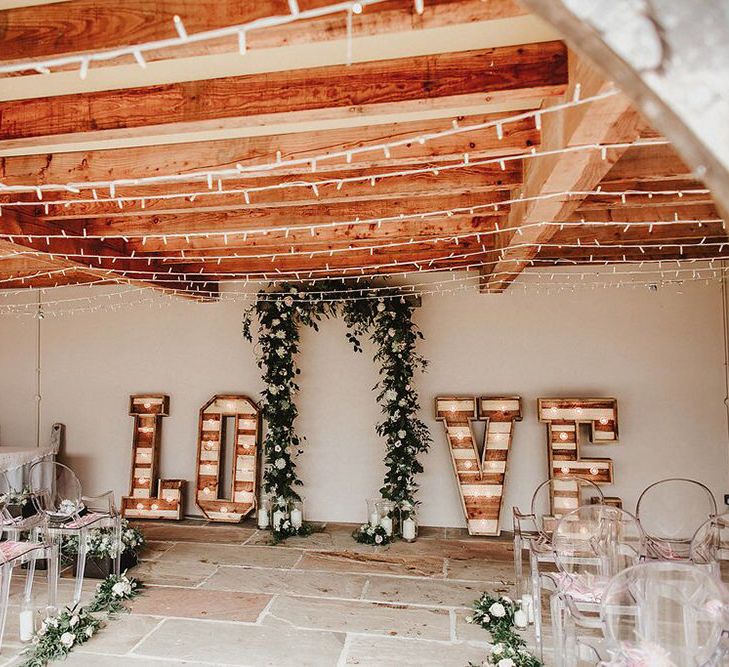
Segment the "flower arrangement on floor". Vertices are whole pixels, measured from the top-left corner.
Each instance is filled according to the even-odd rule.
[[[383,546],[388,544],[392,541],[391,537],[383,526],[379,525],[374,526],[368,522],[360,526],[360,528],[353,533],[353,538],[360,543],[378,546]]]
[[[542,663],[527,650],[525,640],[515,631],[515,627],[521,629],[526,628],[528,623],[526,612],[520,608],[520,604],[505,596],[495,597],[485,592],[481,598],[473,603],[473,614],[466,619],[468,623],[476,624],[490,632],[493,644],[489,655],[483,664],[499,667],[541,667]]]
[[[287,508],[291,502],[300,498],[294,487],[302,484],[296,473],[295,457],[303,453],[303,439],[296,434],[295,421],[298,415],[295,398],[299,388],[296,378],[300,373],[296,360],[300,347],[299,327],[304,324],[317,330],[320,319],[341,314],[350,330],[347,337],[356,352],[362,352],[361,337],[368,334],[377,349],[373,359],[380,364],[380,380],[376,387],[384,418],[376,427],[376,433],[386,440],[386,477],[380,492],[383,498],[415,507],[416,475],[424,469],[416,456],[428,450],[430,438],[427,426],[418,418],[419,398],[413,382],[416,373],[428,364],[416,351],[416,342],[423,337],[412,320],[414,305],[404,297],[352,298],[358,296],[377,297],[369,286],[361,283],[354,288],[343,281],[328,281],[311,291],[289,284],[276,285],[269,291],[260,291],[256,301],[243,316],[243,336],[253,342],[252,328],[254,315],[258,320],[258,363],[265,387],[262,393],[262,411],[267,427],[264,449],[265,463],[262,489],[272,497],[272,511]],[[300,531],[281,522],[274,532],[274,539],[283,539]],[[330,298],[333,292],[341,296]]]
[[[142,583],[123,574],[118,576],[112,575],[98,585],[94,597],[88,606],[67,607],[55,615],[44,620],[41,626],[33,636],[32,643],[24,652],[25,660],[21,667],[43,667],[51,661],[65,659],[74,647],[85,643],[100,629],[104,626],[104,620],[94,614],[106,614],[106,618],[112,618],[118,613],[127,609],[124,603],[138,595],[142,588]]]
[[[119,544],[115,538],[113,527],[104,527],[89,530],[86,537],[87,556],[91,558],[116,558],[119,550]],[[137,527],[132,527],[126,519],[122,519],[121,542],[122,554],[131,554],[136,555],[145,546],[145,539],[141,531]],[[63,542],[63,554],[73,555],[78,553],[78,536],[65,536]]]

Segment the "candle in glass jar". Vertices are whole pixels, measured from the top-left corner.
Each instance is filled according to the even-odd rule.
[[[292,526],[297,529],[301,528],[303,521],[303,517],[302,512],[299,508],[294,508],[291,512],[290,518]]]
[[[402,535],[403,539],[410,540],[414,540],[416,536],[416,525],[413,519],[409,517],[403,521],[402,528]]]
[[[523,594],[521,600],[521,608],[526,612],[528,623],[534,623],[534,608],[532,598],[529,594]]]
[[[262,529],[268,528],[270,520],[268,509],[265,507],[260,507],[258,513],[258,527]]]
[[[20,640],[23,642],[27,642],[31,640],[34,632],[33,611],[32,609],[25,609],[20,612],[19,618],[20,632]]]
[[[281,525],[285,519],[285,513],[280,510],[276,510],[273,514],[273,527],[277,531],[281,529]]]
[[[392,519],[389,515],[385,515],[380,521],[380,525],[384,528],[387,535],[392,537],[393,528],[393,524]]]
[[[377,511],[373,511],[370,515],[369,521],[371,526],[377,526],[379,523],[379,517]]]

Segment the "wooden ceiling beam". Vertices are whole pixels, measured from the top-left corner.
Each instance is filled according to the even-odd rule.
[[[501,102],[560,94],[567,84],[567,52],[561,41],[393,60],[374,61],[346,66],[335,66],[151,86],[133,89],[4,102],[0,106],[0,149],[37,149],[40,153],[50,140],[56,145],[116,137],[147,138],[150,143],[158,143],[161,136],[173,134],[177,137],[188,132],[259,125],[266,122],[316,121],[347,118],[365,112],[378,115]]]
[[[483,232],[484,237],[494,230],[494,222],[504,225],[505,217],[442,216],[442,218],[414,219],[387,223],[380,226],[376,224],[356,225],[315,229],[312,236],[310,230],[291,231],[287,237],[283,233],[260,235],[250,235],[244,240],[242,236],[232,235],[227,238],[228,247],[232,253],[240,248],[255,249],[274,249],[286,252],[291,246],[300,247],[312,244],[342,245],[356,242],[374,244],[401,241],[412,239],[433,238]],[[139,237],[128,239],[127,249],[140,253],[169,252],[183,250],[192,252],[220,246],[223,241],[218,237],[210,237],[168,238],[166,244],[161,238],[149,238],[143,243]]]
[[[105,0],[71,0],[66,2],[45,5],[41,11],[34,7],[22,7],[1,11],[0,16],[3,26],[3,63],[89,52],[177,37],[172,18],[178,14],[190,34],[232,26],[271,16],[285,16],[291,12],[287,0],[257,0],[253,2],[220,2],[216,0],[164,0],[158,3],[147,0],[125,0],[121,4]],[[428,0],[421,16],[416,13],[412,0],[392,0],[386,3],[366,7],[363,13],[353,16],[353,32],[357,37],[435,28],[448,25],[513,18],[527,13],[513,0]],[[346,39],[344,12],[274,28],[247,32],[247,49],[251,51],[305,43]],[[238,51],[237,40],[228,38],[190,44],[159,52],[146,52],[145,59],[150,62],[171,58],[190,57]],[[331,0],[299,0],[299,7],[303,11],[331,4]],[[127,63],[119,59],[96,64],[95,69]]]
[[[647,181],[660,180],[660,181],[688,179],[692,178],[692,172],[671,145],[656,145],[654,146],[635,146],[627,149],[603,178],[602,183],[607,184],[636,180]]]
[[[452,129],[450,118],[436,120],[392,123],[358,128],[319,130],[225,140],[142,147],[19,156],[0,157],[0,177],[7,186],[76,183],[132,178],[145,178],[223,169],[235,169],[238,164],[248,167],[273,162],[279,152],[283,160],[295,160],[411,138],[412,142],[391,149],[388,159],[381,150],[353,154],[349,164],[344,156],[317,161],[317,175],[313,175],[309,163],[247,174],[244,180],[252,185],[301,179],[305,175],[308,180],[359,174],[371,168],[384,172],[402,170],[405,165],[437,167],[440,162],[461,162],[465,152],[473,159],[500,157],[527,152],[539,144],[539,132],[531,118],[503,124],[503,139],[499,139],[495,129],[468,132],[442,137],[420,144],[416,139],[419,135]],[[454,117],[464,126],[495,122],[508,116],[504,113]],[[141,189],[119,186],[120,195]],[[514,169],[514,162],[506,161],[506,171]],[[200,186],[188,183],[175,186],[193,188]],[[500,169],[499,164],[492,164],[489,169]],[[47,199],[57,196],[48,194]]]
[[[0,217],[0,233],[6,235],[2,241],[3,252],[11,256],[15,256],[39,259],[42,264],[49,266],[58,260],[58,268],[71,268],[99,278],[114,279],[118,282],[131,283],[177,290],[179,294],[193,298],[200,298],[195,289],[182,281],[162,285],[153,278],[148,279],[148,272],[167,272],[167,268],[154,261],[150,261],[143,267],[127,258],[128,252],[120,240],[50,238],[60,233],[60,227],[53,223],[33,218],[23,213],[5,208]],[[49,234],[45,239],[29,238],[25,235],[34,235]],[[145,273],[140,273],[140,268],[144,269]],[[36,252],[41,254],[27,254]]]
[[[295,206],[284,208],[251,208],[247,210],[204,212],[160,213],[152,215],[121,215],[87,219],[83,225],[88,235],[121,234],[158,234],[173,233],[218,232],[275,227],[283,231],[287,228],[353,221],[357,219],[365,220],[404,215],[417,215],[423,213],[486,205],[491,207],[480,212],[481,215],[503,215],[508,207],[499,204],[510,196],[504,192],[487,192],[472,195],[441,197],[419,197],[403,201],[394,207],[386,201],[362,202],[343,202],[329,205]],[[453,216],[473,216],[466,210]],[[71,224],[78,225],[80,221],[74,219]],[[495,204],[499,210],[492,209]],[[442,218],[433,214],[433,218]]]
[[[645,222],[660,221],[669,222],[675,220],[674,209],[666,207],[649,208],[608,208],[591,210],[569,216],[565,220],[579,223],[583,219],[589,221],[608,221],[628,223],[633,222]],[[682,220],[703,220],[722,219],[713,203],[697,205],[691,204],[681,207],[678,211]]]
[[[128,193],[128,189],[120,189],[119,196],[143,196],[145,201],[124,201],[122,210],[116,201],[50,205],[47,209],[29,196],[23,199],[33,205],[25,208],[36,215],[50,220],[75,219],[102,217],[122,217],[132,215],[153,215],[159,213],[207,212],[338,204],[345,202],[382,202],[398,207],[402,199],[426,197],[449,197],[511,190],[521,183],[521,163],[512,161],[503,172],[498,165],[471,166],[463,168],[425,173],[404,177],[394,177],[377,180],[374,186],[368,181],[343,183],[341,187],[336,183],[316,186],[316,191],[310,187],[275,188],[270,190],[250,192],[248,204],[242,189],[252,186],[250,181],[227,182],[226,187],[240,191],[220,194],[215,191],[198,196],[167,198],[159,199],[171,189],[162,187],[147,188]],[[254,182],[257,187],[280,183],[279,179],[259,179]],[[71,202],[76,195],[69,193],[65,200]],[[344,178],[347,172],[336,172]],[[195,192],[199,189],[193,186],[189,191]],[[13,200],[12,196],[6,195],[5,200]],[[179,186],[171,192],[181,192]]]
[[[571,146],[635,141],[639,136],[644,123],[625,95],[618,93],[600,101],[568,109],[559,114],[545,114],[542,125],[542,150],[558,149]],[[519,235],[516,230],[522,225],[545,221],[560,221],[572,214],[581,205],[578,197],[563,198],[555,197],[547,199],[533,199],[512,207],[508,223],[509,233],[502,235],[503,262],[483,271],[483,278],[480,289],[485,292],[503,292],[536,254],[536,244],[548,242],[557,227],[549,226],[527,228]],[[567,191],[588,191],[597,186],[626,149],[610,149],[603,157],[600,151],[581,151],[561,153],[530,161],[525,166],[524,184],[521,191],[525,198]],[[606,82],[594,68],[570,54],[570,88],[565,94],[565,99],[572,99],[575,88],[579,83],[581,96],[586,97],[612,90],[613,84]],[[534,248],[524,249],[523,243],[535,244]]]

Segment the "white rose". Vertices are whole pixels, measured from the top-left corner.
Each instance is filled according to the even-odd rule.
[[[280,320],[279,319],[275,319],[273,320],[272,321],[272,326],[278,326],[280,324]]]
[[[122,597],[130,594],[132,590],[129,581],[119,581],[112,586],[112,594],[118,597]]]
[[[522,610],[520,609],[514,612],[514,622],[516,627],[522,629],[527,627],[528,621],[527,614]]]
[[[58,621],[55,617],[47,620],[47,626],[50,626],[56,628],[58,627]]]
[[[69,632],[66,632],[61,635],[60,640],[63,645],[67,648],[69,648],[74,644],[75,640],[75,635]]]
[[[278,394],[278,389],[276,386],[272,386],[270,387],[269,388],[269,392],[274,396]]]
[[[497,667],[515,667],[515,665],[514,661],[510,658],[505,658],[501,660],[497,663]]]
[[[388,335],[391,337],[395,337],[396,333],[396,331],[394,328],[390,328],[388,331]]]
[[[79,620],[79,616],[74,614],[71,618],[69,622],[69,623],[72,628],[76,626],[79,622],[80,618]]]
[[[490,616],[487,615],[489,614],[484,614],[482,618],[482,622],[487,624],[491,622],[491,620]]]
[[[377,310],[378,312],[382,312],[384,311],[386,307],[384,303],[383,302],[379,302],[377,306]]]
[[[290,307],[293,305],[294,301],[293,297],[291,296],[287,296],[284,298],[284,302],[286,306]]]
[[[502,604],[497,602],[490,606],[489,611],[492,615],[498,618],[505,616],[505,609]]]
[[[491,653],[497,655],[503,652],[503,645],[499,643],[494,645],[491,650]]]
[[[285,459],[281,458],[277,458],[279,459],[276,459],[275,464],[274,464],[277,469],[281,470],[286,467],[286,463]]]
[[[379,544],[381,543],[383,539],[381,535],[376,535],[375,537],[375,541],[378,545]]]
[[[402,430],[398,431],[398,437],[401,439],[405,438],[407,434],[406,431]]]
[[[93,636],[94,632],[94,626],[90,625],[85,629],[85,635],[89,638]]]

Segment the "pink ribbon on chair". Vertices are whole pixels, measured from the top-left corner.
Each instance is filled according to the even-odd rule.
[[[610,661],[601,663],[602,667],[677,667],[675,663],[671,660],[670,655],[665,649],[656,644],[646,642],[637,646],[627,643],[621,644],[620,650],[612,656]]]
[[[584,577],[575,577],[567,573],[561,573],[558,577],[559,590],[567,594],[578,601],[585,602],[599,602],[609,581],[607,578],[597,577],[593,577],[590,586]]]

